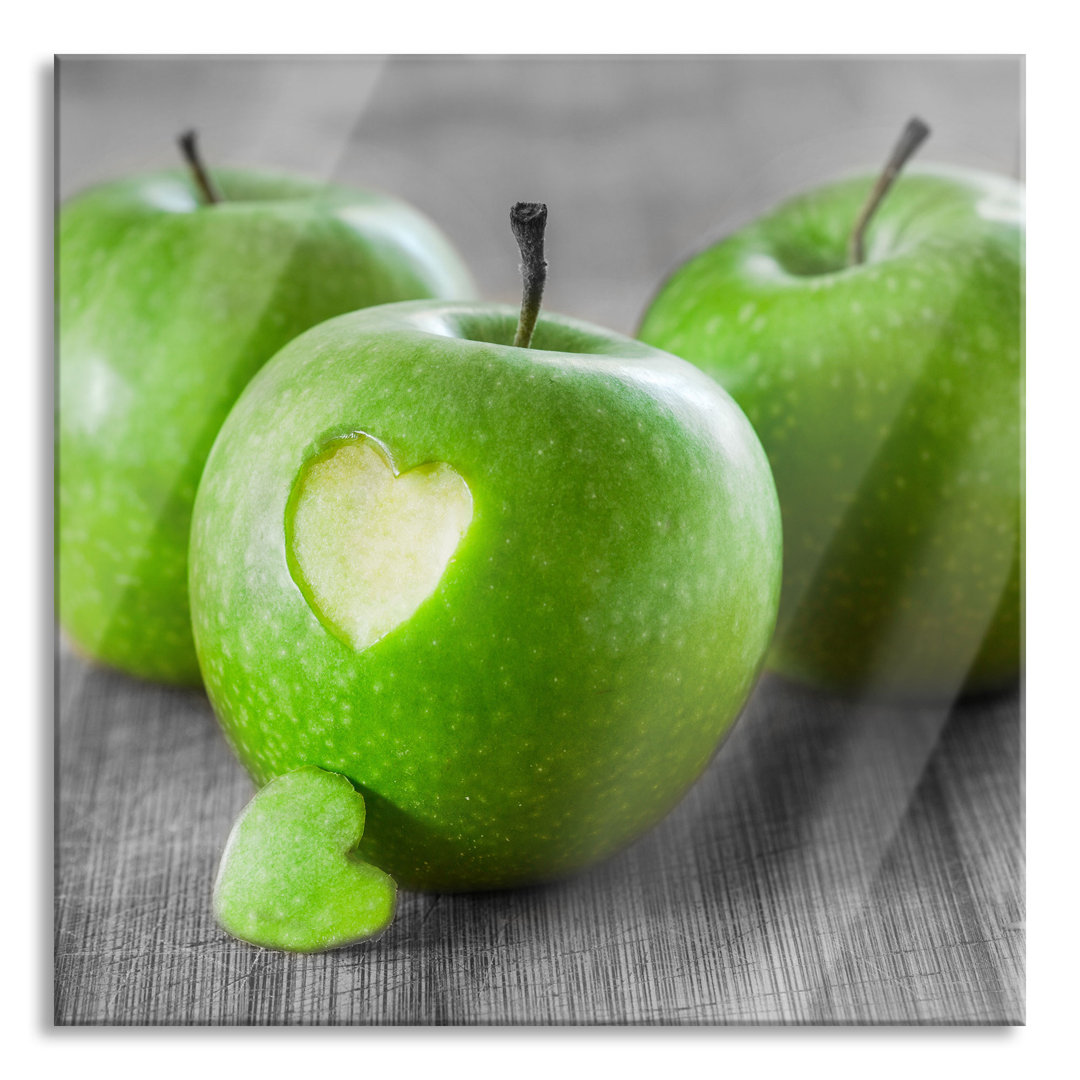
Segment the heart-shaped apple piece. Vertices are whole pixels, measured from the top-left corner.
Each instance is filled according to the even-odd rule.
[[[440,462],[423,464],[399,476],[385,447],[368,435],[355,435],[334,440],[304,466],[294,487],[287,516],[288,557],[291,574],[316,614],[335,634],[358,651],[366,649],[407,619],[435,590],[472,519],[472,496],[466,483],[451,465]]]
[[[214,890],[214,913],[221,926],[233,936],[260,946],[300,952],[314,952],[348,945],[382,932],[394,917],[396,883],[376,867],[361,861],[352,854],[364,831],[365,801],[345,777],[309,766],[276,778],[259,791],[236,822],[223,854]]]

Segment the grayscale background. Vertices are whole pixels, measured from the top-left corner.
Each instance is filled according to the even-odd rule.
[[[142,683],[85,664],[57,639],[55,1018],[59,1024],[469,1024],[1022,1023],[1024,1019],[1022,757],[1022,694],[918,711],[842,702],[765,677],[734,733],[687,799],[666,821],[615,859],[567,883],[510,893],[446,896],[403,894],[395,923],[376,943],[319,956],[291,957],[231,941],[212,921],[209,900],[216,863],[233,821],[254,790],[218,732],[206,696]],[[1023,63],[1020,57],[604,57],[59,58],[56,92],[58,197],[127,173],[176,166],[175,136],[194,125],[209,163],[277,167],[396,193],[436,220],[470,264],[484,297],[518,301],[517,253],[508,226],[509,206],[522,199],[549,203],[547,308],[632,333],[654,288],[678,260],[710,238],[749,221],[781,199],[846,172],[878,169],[906,119],[917,113],[934,129],[919,157],[1023,176]]]

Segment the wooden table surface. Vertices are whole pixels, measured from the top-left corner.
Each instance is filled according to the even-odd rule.
[[[210,887],[224,840],[253,787],[226,747],[204,694],[142,683],[86,664],[59,641],[57,693],[55,1018],[58,1024],[490,1024],[1023,1023],[1024,1015],[1022,696],[1018,693],[949,707],[899,708],[833,699],[766,676],[733,733],[686,800],[657,828],[609,862],[567,882],[517,892],[434,896],[403,893],[395,923],[376,943],[303,958],[260,950],[228,938],[211,920]],[[172,165],[171,138],[195,123],[208,153],[232,164],[257,161],[396,191],[437,218],[467,258],[486,296],[514,300],[516,256],[504,219],[515,199],[545,199],[550,205],[548,307],[630,332],[656,281],[705,234],[749,219],[779,198],[858,165],[875,166],[908,114],[921,113],[936,129],[925,155],[1014,174],[1022,172],[1021,63],[1017,58],[943,59],[560,58],[60,60],[58,90],[60,195],[130,170]]]
[[[1015,695],[953,710],[878,708],[833,700],[773,679],[763,680],[735,731],[686,800],[656,829],[611,861],[571,881],[524,891],[470,895],[402,894],[397,918],[381,940],[337,952],[303,958],[258,949],[229,938],[214,925],[209,905],[211,883],[229,828],[254,788],[227,748],[203,693],[151,686],[87,665],[65,651],[61,656],[55,1014],[59,1023],[244,1024],[276,1023],[483,1024],[511,1023],[1023,1022],[1023,917],[1019,707]]]

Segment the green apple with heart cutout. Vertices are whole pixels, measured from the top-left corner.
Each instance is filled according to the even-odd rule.
[[[391,197],[292,176],[224,169],[206,172],[189,137],[183,142],[193,173],[168,172],[103,184],[72,199],[59,213],[57,274],[59,371],[58,464],[58,593],[60,621],[80,652],[135,675],[173,683],[198,683],[199,675],[191,631],[187,588],[187,544],[195,490],[210,447],[233,402],[256,371],[291,338],[329,317],[365,306],[404,299],[474,296],[470,276],[444,236],[419,212]]]
[[[776,480],[785,523],[784,581],[776,639],[767,664],[789,677],[843,693],[941,699],[1016,685],[1021,666],[1024,484],[1022,459],[1023,405],[1024,218],[1022,185],[1005,177],[938,166],[897,173],[929,129],[915,120],[877,183],[867,177],[843,180],[793,199],[765,217],[691,257],[670,276],[647,308],[638,337],[693,362],[719,381],[743,407],[765,446]]]
[[[355,857],[355,849],[364,831],[365,809],[363,798],[343,776],[308,767],[280,776],[257,793],[234,825],[220,864],[213,895],[214,917],[233,936],[260,946],[297,952],[313,952],[342,947],[380,934],[393,920],[397,887],[385,873]]]
[[[779,511],[766,457],[741,410],[717,384],[680,359],[605,329],[540,310],[543,211],[523,203],[513,217],[525,257],[526,287],[521,313],[503,304],[429,301],[384,305],[332,319],[291,341],[248,385],[221,429],[199,487],[193,522],[190,579],[194,632],[207,691],[233,750],[260,785],[306,764],[347,776],[366,799],[367,822],[359,853],[407,887],[442,891],[514,886],[563,876],[615,852],[665,815],[704,769],[752,690],[774,626],[781,566]]]

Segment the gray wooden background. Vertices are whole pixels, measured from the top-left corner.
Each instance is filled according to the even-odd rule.
[[[1022,747],[1022,694],[918,710],[836,700],[766,677],[730,739],[683,804],[655,830],[610,862],[567,883],[509,893],[448,896],[403,895],[396,921],[378,942],[315,957],[289,957],[231,941],[212,923],[209,890],[224,839],[253,787],[226,747],[204,695],[145,684],[85,664],[58,640],[56,833],[55,1016],[58,1024],[495,1024],[1022,1023],[1024,1018]],[[507,227],[507,208],[519,198],[550,204],[548,307],[630,332],[662,274],[705,236],[735,227],[787,195],[852,168],[877,166],[906,117],[917,112],[935,128],[922,156],[1023,176],[1023,66],[1019,58],[581,58],[60,58],[57,90],[59,195],[129,171],[174,165],[175,134],[194,124],[212,162],[283,167],[397,192],[436,218],[471,264],[484,295],[515,302],[517,254]]]

